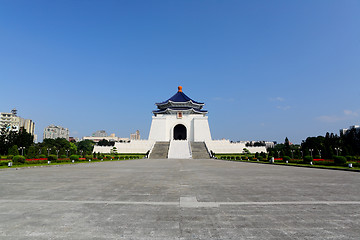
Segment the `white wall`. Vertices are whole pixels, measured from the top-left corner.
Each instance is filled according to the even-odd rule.
[[[173,130],[176,125],[181,124],[185,126],[187,130],[187,140],[192,141],[207,141],[211,140],[211,135],[209,126],[208,121],[208,117],[206,116],[195,114],[184,114],[182,118],[179,120],[175,114],[166,114],[162,115],[153,116],[149,137],[149,140],[160,141],[168,141],[173,140]]]
[[[124,143],[116,142],[114,148],[115,146],[117,150],[117,153],[139,153],[144,154],[151,149],[154,143],[154,141],[148,140],[133,140],[129,143]],[[110,153],[111,149],[113,149],[113,147],[111,146],[94,146],[93,152],[99,153]]]
[[[246,147],[244,143],[232,143],[228,140],[214,140],[210,141],[205,142],[208,149],[212,151],[216,154],[220,154],[243,153],[243,149],[245,148],[249,150],[251,152],[249,153],[263,152],[267,152],[265,147]]]
[[[153,116],[149,135],[149,140],[160,141],[167,141],[166,131],[166,127],[167,121],[166,117],[157,115],[159,116]]]
[[[193,119],[193,126],[194,132],[193,141],[211,141],[211,135],[209,126],[208,121],[208,117],[206,116],[204,117],[200,117],[202,118],[197,117]]]

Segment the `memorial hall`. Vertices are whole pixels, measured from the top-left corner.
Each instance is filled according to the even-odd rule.
[[[252,153],[259,152],[266,152],[266,147],[247,147],[242,142],[233,143],[228,140],[212,140],[208,119],[208,112],[203,108],[205,104],[194,100],[186,95],[183,91],[180,85],[177,92],[171,97],[165,101],[154,104],[158,107],[153,112],[152,121],[149,136],[147,140],[132,140],[126,143],[122,142],[115,142],[115,146],[117,153],[136,153],[147,154],[149,158],[185,158],[202,159],[209,158],[215,153],[223,154],[242,153],[245,147]],[[95,146],[93,152],[110,153],[113,147],[105,146]]]

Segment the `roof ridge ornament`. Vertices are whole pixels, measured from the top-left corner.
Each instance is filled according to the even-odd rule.
[[[178,92],[182,92],[182,86],[178,86]]]

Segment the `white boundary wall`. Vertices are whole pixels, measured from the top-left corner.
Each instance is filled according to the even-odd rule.
[[[144,154],[151,149],[155,141],[147,140],[131,140],[131,142],[116,142],[114,147],[116,147],[117,151],[117,153],[139,153]],[[99,153],[110,153],[111,149],[113,149],[113,146],[94,146],[93,152]]]
[[[213,140],[209,141],[205,141],[207,147],[210,152],[210,150],[212,151],[216,154],[226,154],[239,153],[243,153],[243,149],[245,148],[249,150],[251,152],[249,153],[263,152],[267,152],[265,147],[246,147],[245,143],[232,143],[228,140]]]

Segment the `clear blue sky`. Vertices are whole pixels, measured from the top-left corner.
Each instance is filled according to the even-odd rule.
[[[309,136],[324,135],[327,131],[337,133],[339,129],[360,123],[360,0],[259,1],[217,1],[213,0],[163,1],[136,0],[122,1],[66,0],[40,1],[0,0],[0,112],[8,112],[16,106],[19,116],[32,119],[36,124],[36,133],[42,141],[43,128],[51,124],[69,128],[71,137],[83,137],[102,129],[121,137],[125,137],[139,129],[143,139],[148,137],[154,103],[166,100],[177,92],[177,85],[182,85],[184,93],[195,100],[205,102],[213,139],[250,140],[271,140],[283,142],[286,136],[292,142],[297,143]]]

